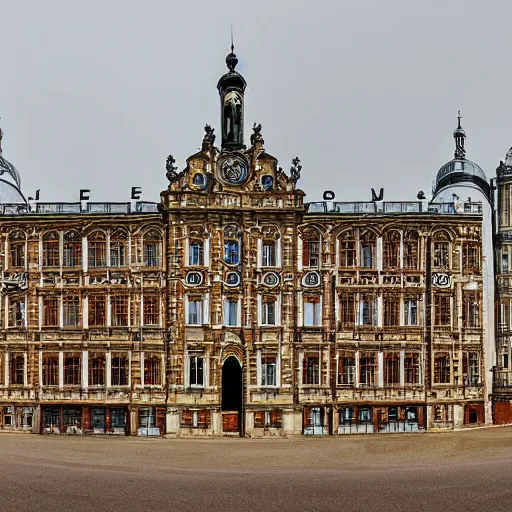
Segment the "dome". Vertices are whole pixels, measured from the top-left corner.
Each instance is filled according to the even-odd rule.
[[[4,204],[7,203],[26,203],[26,200],[21,191],[21,183],[19,173],[13,165],[3,157],[2,153],[0,151],[0,203]]]
[[[441,167],[437,174],[436,181],[436,188],[445,177],[457,175],[465,175],[477,177],[487,182],[487,179],[483,170],[475,163],[466,159],[454,159]]]
[[[510,148],[506,155],[505,160],[504,162],[506,166],[512,166],[512,148]]]

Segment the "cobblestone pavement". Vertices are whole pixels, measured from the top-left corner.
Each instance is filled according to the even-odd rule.
[[[263,511],[284,510],[320,511],[327,510],[354,511],[497,511],[512,511],[512,428],[492,428],[479,430],[431,434],[370,435],[338,438],[302,438],[283,440],[252,440],[230,439],[184,440],[22,435],[0,434],[0,482],[1,510],[69,511],[137,511],[240,510]]]

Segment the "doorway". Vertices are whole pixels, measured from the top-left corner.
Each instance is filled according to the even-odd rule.
[[[242,368],[237,358],[233,356],[229,356],[224,362],[222,369],[222,405],[223,427],[223,432],[242,432],[243,413],[242,394]]]

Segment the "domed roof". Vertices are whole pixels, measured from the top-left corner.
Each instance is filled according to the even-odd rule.
[[[472,182],[478,186],[490,198],[490,185],[483,170],[475,163],[466,159],[465,142],[466,135],[461,126],[460,120],[461,118],[459,111],[458,122],[458,126],[454,132],[454,137],[456,145],[454,159],[443,165],[439,170],[437,174],[433,189],[434,196],[438,193],[441,188],[457,183]]]
[[[436,181],[436,187],[443,179],[449,175],[459,174],[463,174],[477,177],[487,182],[486,176],[483,170],[475,163],[466,159],[453,159],[441,167],[437,174]]]
[[[506,166],[512,166],[512,146],[507,153],[504,162]]]

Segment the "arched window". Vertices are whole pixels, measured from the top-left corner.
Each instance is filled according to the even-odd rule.
[[[240,239],[239,230],[237,226],[231,225],[233,226],[227,226],[224,230],[224,261],[228,264],[234,265],[239,263],[240,259]]]
[[[409,269],[413,270],[418,268],[419,237],[418,233],[415,231],[406,231],[404,234],[403,248],[404,252],[403,263],[405,269]]]
[[[128,235],[126,231],[121,229],[111,231],[110,238],[110,267],[120,267],[126,265],[128,248]]]
[[[25,266],[25,252],[26,236],[24,232],[20,231],[14,231],[9,234],[9,267],[21,268]]]
[[[144,236],[143,241],[144,263],[146,266],[150,266],[157,267],[161,265],[162,253],[162,236],[156,229],[150,229]]]
[[[400,266],[400,249],[401,237],[399,231],[391,231],[386,233],[384,237],[383,256],[383,264],[384,268],[396,268]]]
[[[77,267],[82,265],[82,237],[78,232],[74,231],[71,231],[64,233],[63,244],[63,267]]]
[[[315,229],[306,229],[303,233],[303,267],[318,267],[320,264],[320,233]]]
[[[49,232],[44,234],[43,239],[43,267],[50,268],[60,267],[59,248],[59,244],[60,244],[58,232]]]
[[[368,268],[375,268],[376,258],[375,256],[376,252],[376,238],[374,234],[369,232],[363,234],[360,238],[361,254],[361,266]]]
[[[435,233],[433,237],[433,246],[432,250],[433,262],[433,268],[444,269],[450,267],[450,240],[448,236],[445,232],[441,231]]]
[[[101,268],[106,266],[106,238],[105,233],[99,231],[95,231],[87,236],[88,246],[88,268]]]
[[[189,266],[204,266],[204,242],[201,240],[190,240],[189,245]]]

